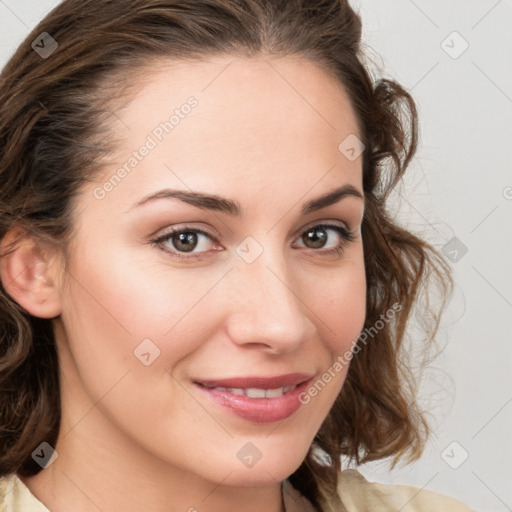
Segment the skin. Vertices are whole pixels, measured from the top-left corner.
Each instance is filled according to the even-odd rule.
[[[359,135],[356,119],[343,88],[315,64],[297,57],[252,59],[230,56],[198,62],[160,63],[158,71],[144,74],[144,86],[118,115],[111,132],[121,139],[117,151],[96,183],[87,183],[76,200],[75,235],[68,249],[69,267],[64,271],[60,255],[27,238],[2,264],[2,280],[19,303],[34,315],[54,319],[61,371],[62,419],[57,461],[34,477],[22,479],[37,498],[54,512],[75,511],[168,511],[283,510],[280,483],[299,467],[342,386],[347,366],[319,393],[285,421],[264,424],[244,420],[205,397],[192,383],[194,379],[280,375],[299,371],[321,376],[339,355],[350,349],[364,325],[366,284],[361,233],[364,201],[352,196],[306,216],[300,211],[303,203],[348,183],[362,193],[362,158],[350,162],[337,147],[350,134]],[[93,192],[124,163],[154,129],[192,95],[199,105],[101,200]],[[162,198],[132,209],[143,197],[165,188],[199,191],[239,201],[244,213],[239,217],[198,208],[175,199]],[[210,230],[216,240],[200,235],[194,251],[201,259],[176,259],[162,249],[179,252],[170,239],[159,247],[150,242],[171,226]],[[349,227],[356,239],[346,243],[336,231],[328,229],[325,247],[314,246],[301,238],[309,229],[328,220]],[[161,354],[147,367],[132,353],[142,340],[150,338]],[[235,250],[250,235],[264,251],[253,263],[246,263]],[[263,455],[252,468],[245,467],[236,455],[250,441]],[[325,254],[329,249],[345,243],[342,254]]]

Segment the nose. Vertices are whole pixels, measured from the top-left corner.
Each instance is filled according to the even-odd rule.
[[[298,279],[293,277],[291,270],[286,264],[282,255],[278,258],[264,257],[265,253],[252,263],[239,262],[230,274],[228,281],[230,302],[228,306],[230,314],[227,320],[226,330],[232,342],[240,346],[258,348],[274,355],[289,353],[300,347],[314,333],[314,326],[308,315],[313,315],[310,304],[312,293],[306,294]]]

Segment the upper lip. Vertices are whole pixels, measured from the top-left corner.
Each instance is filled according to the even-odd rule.
[[[241,389],[253,388],[262,389],[275,389],[283,387],[296,386],[305,382],[311,379],[313,375],[306,373],[292,373],[284,375],[264,377],[262,376],[256,376],[236,377],[220,379],[207,379],[195,380],[196,383],[206,386],[211,387],[236,388]]]

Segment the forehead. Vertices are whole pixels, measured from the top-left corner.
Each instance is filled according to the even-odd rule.
[[[298,56],[279,58],[262,57],[252,58],[227,56],[198,61],[155,61],[137,78],[142,85],[126,106],[118,111],[112,127],[119,142],[112,169],[127,163],[137,150],[150,141],[151,150],[130,170],[129,185],[122,184],[116,192],[132,199],[153,191],[157,184],[173,187],[198,189],[223,194],[227,183],[241,193],[246,189],[267,194],[290,186],[290,181],[304,191],[323,178],[326,182],[321,191],[345,183],[361,185],[361,159],[351,161],[340,152],[339,145],[349,136],[360,136],[356,117],[342,85],[314,63]]]
[[[135,119],[140,122],[140,116],[144,115],[148,122],[156,122],[179,106],[192,94],[200,101],[202,113],[206,116],[222,111],[222,115],[218,122],[245,121],[248,130],[253,122],[270,122],[278,116],[284,121],[283,114],[289,117],[289,129],[293,129],[293,122],[298,118],[310,121],[311,130],[322,128],[322,123],[334,131],[350,128],[352,133],[358,133],[356,117],[342,84],[318,65],[300,56],[247,58],[228,56],[204,60],[186,61],[156,60],[144,68],[135,71],[134,79],[139,84],[138,91],[125,108],[120,111],[126,124]]]

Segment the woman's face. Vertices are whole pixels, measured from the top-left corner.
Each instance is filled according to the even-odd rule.
[[[338,84],[314,64],[298,58],[250,59],[229,57],[199,63],[163,64],[145,78],[145,86],[125,108],[114,113],[111,131],[122,140],[115,155],[95,183],[86,184],[76,201],[76,235],[71,242],[69,274],[60,291],[62,314],[55,322],[61,360],[63,414],[60,444],[63,449],[74,439],[97,439],[84,453],[97,450],[138,464],[177,467],[198,477],[233,485],[257,485],[286,478],[300,465],[342,386],[348,366],[335,361],[352,347],[365,322],[366,282],[360,229],[363,216],[362,161],[357,144],[358,126],[347,96]],[[346,231],[353,232],[353,241],[345,240]],[[344,186],[346,193],[328,195]]]

